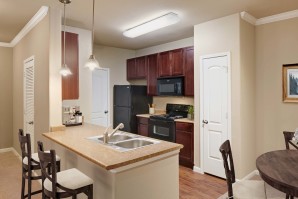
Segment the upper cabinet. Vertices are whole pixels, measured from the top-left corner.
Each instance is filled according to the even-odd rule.
[[[184,76],[184,90],[185,96],[194,96],[194,51],[193,47],[188,47],[186,48],[182,48],[169,51],[161,52],[157,54],[153,54],[145,56],[129,59],[127,61],[127,80],[142,79],[147,79],[147,94],[152,96],[157,95],[157,78],[167,77]]]
[[[144,55],[143,57],[141,57],[130,59],[127,60],[127,80],[139,79],[143,79],[146,78],[147,73],[146,58]]]
[[[71,75],[65,76],[67,77],[62,76],[62,100],[66,100],[77,99],[79,98],[79,77],[78,56],[78,34],[67,32],[65,34],[66,39],[65,40],[65,62],[66,64],[69,68],[72,73]],[[61,41],[62,47],[62,53],[64,49],[63,42],[64,44],[64,35],[62,31],[62,43]],[[62,55],[62,63],[64,62],[64,58]]]
[[[158,60],[158,76],[161,77],[178,76],[183,75],[183,48],[179,49],[177,49],[169,51],[159,53]]]
[[[147,56],[147,90],[147,95],[153,96],[157,95],[157,59],[158,55],[156,54],[152,54]]]
[[[185,48],[184,53],[184,74],[185,78],[184,83],[185,90],[184,91],[185,96],[194,96],[194,48],[192,47],[188,47],[190,48]]]

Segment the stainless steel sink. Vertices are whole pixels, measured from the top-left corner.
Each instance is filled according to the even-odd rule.
[[[109,143],[105,144],[103,141],[103,136],[97,136],[87,137],[86,139],[93,141],[111,148],[120,152],[123,152],[132,150],[151,145],[160,143],[160,141],[153,139],[133,134],[123,133],[117,133],[110,138]]]
[[[134,140],[129,140],[121,142],[116,143],[113,145],[127,149],[133,149],[149,145],[154,144],[154,142],[146,140],[140,139],[132,139]]]
[[[115,134],[117,135],[113,135],[109,140],[109,143],[111,143],[127,140],[131,139],[134,137],[122,134]],[[104,137],[103,139],[103,137],[100,137],[97,139],[103,142]]]

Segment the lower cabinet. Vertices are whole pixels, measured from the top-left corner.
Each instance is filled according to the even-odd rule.
[[[148,126],[149,118],[141,117],[137,117],[138,130],[138,134],[143,136],[147,136],[148,138]]]
[[[187,166],[185,167],[193,168],[194,164],[194,135],[193,126],[195,126],[191,123],[181,122],[176,122],[176,143],[181,144],[184,146],[180,151],[179,157],[179,161],[180,165]]]

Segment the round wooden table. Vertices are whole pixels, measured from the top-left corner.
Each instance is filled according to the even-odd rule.
[[[259,171],[260,175],[264,181],[273,187],[289,195],[293,196],[298,197],[298,150],[277,150],[279,151],[274,151],[263,154],[257,158],[256,162],[256,166]]]

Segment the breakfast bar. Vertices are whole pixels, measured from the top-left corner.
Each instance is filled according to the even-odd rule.
[[[94,198],[101,199],[161,199],[179,199],[179,169],[178,156],[182,145],[149,138],[145,138],[141,136],[124,132],[117,132],[118,135],[125,135],[130,136],[139,140],[149,139],[153,144],[127,150],[118,150],[111,144],[106,144],[96,141],[97,137],[102,135],[106,131],[104,127],[85,123],[81,126],[67,127],[65,131],[59,131],[44,133],[46,147],[50,149],[54,149],[61,158],[61,170],[75,167],[82,171],[94,180]]]

